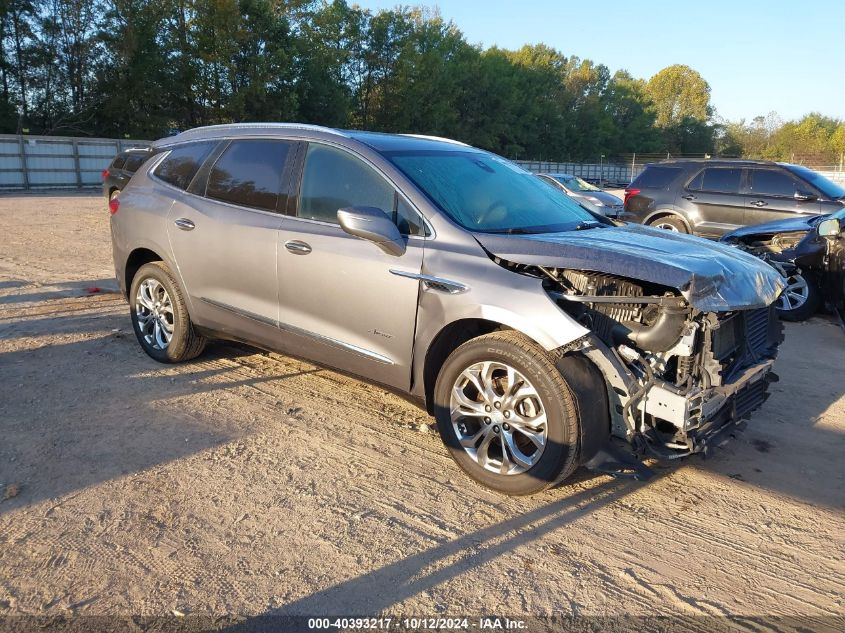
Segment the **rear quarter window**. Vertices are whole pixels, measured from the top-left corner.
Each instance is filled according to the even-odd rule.
[[[136,172],[139,168],[150,155],[146,153],[139,153],[137,154],[132,154],[127,157],[124,167],[125,170],[132,173]]]
[[[630,188],[649,189],[665,189],[682,173],[683,169],[679,167],[647,166],[643,172],[631,183]]]
[[[111,168],[118,169],[122,169],[126,161],[126,156],[123,154],[118,154],[113,160],[111,164]]]
[[[155,169],[154,175],[165,182],[183,190],[187,189],[197,171],[216,144],[216,141],[191,143],[173,148],[165,159]]]

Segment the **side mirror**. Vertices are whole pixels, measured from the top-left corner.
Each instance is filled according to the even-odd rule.
[[[406,249],[405,242],[396,225],[383,210],[375,207],[356,206],[339,209],[337,213],[338,220],[344,231],[351,235],[373,242],[386,253],[395,256],[403,255]]]
[[[814,201],[818,199],[818,197],[816,194],[806,191],[801,190],[797,190],[794,194],[794,199],[798,201]]]
[[[818,232],[821,237],[830,237],[837,236],[842,232],[842,227],[838,218],[828,218],[820,223],[818,226]]]

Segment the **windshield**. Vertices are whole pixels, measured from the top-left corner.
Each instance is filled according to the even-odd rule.
[[[591,184],[576,176],[551,176],[556,180],[561,183],[569,190],[575,192],[592,192],[601,191],[601,189]]]
[[[497,233],[540,233],[572,230],[597,223],[593,216],[550,184],[505,159],[486,152],[436,150],[432,151],[406,151],[388,152],[384,155],[426,194],[428,198],[455,222],[470,231]]]
[[[805,180],[809,182],[826,196],[832,199],[839,199],[845,197],[845,188],[814,171],[802,166],[789,165],[788,169]]]

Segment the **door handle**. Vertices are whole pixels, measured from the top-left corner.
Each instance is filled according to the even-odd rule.
[[[691,194],[688,194],[680,197],[684,198],[682,199],[689,200],[695,200],[696,198],[697,197]]]
[[[309,254],[312,250],[310,246],[306,243],[301,241],[295,240],[287,241],[284,245],[286,249],[290,252],[294,254],[301,255],[305,255]]]
[[[767,202],[763,200],[757,200],[752,202],[751,201],[750,205],[753,206],[760,208],[760,207],[767,206]]]
[[[195,226],[194,222],[188,219],[184,218],[180,218],[174,221],[174,223],[176,226],[182,230],[188,231],[193,230]]]

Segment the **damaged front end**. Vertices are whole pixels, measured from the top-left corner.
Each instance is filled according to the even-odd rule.
[[[777,377],[770,371],[782,338],[782,327],[773,307],[707,313],[691,307],[682,296],[668,288],[610,275],[541,267],[540,271],[547,277],[544,286],[561,308],[593,332],[565,351],[581,351],[599,367],[608,380],[614,434],[623,437],[644,453],[671,459],[706,450],[723,429],[748,417],[768,396],[767,385]]]
[[[669,460],[704,451],[720,441],[724,431],[735,428],[767,399],[769,383],[778,379],[771,370],[784,332],[773,305],[784,286],[779,274],[758,259],[734,249],[695,238],[632,227],[594,230],[595,235],[561,234],[507,240],[485,236],[478,238],[494,262],[514,272],[541,278],[543,288],[562,310],[591,332],[557,351],[563,355],[581,353],[594,363],[605,377],[613,435],[627,440],[639,453]]]

